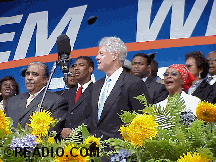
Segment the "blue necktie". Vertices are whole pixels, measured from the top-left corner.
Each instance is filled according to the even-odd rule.
[[[104,88],[101,93],[101,97],[99,101],[98,108],[98,120],[99,120],[103,110],[104,104],[107,98],[107,95],[106,95],[108,92],[109,86],[109,82],[112,80],[109,78],[107,78],[105,82],[105,84]]]

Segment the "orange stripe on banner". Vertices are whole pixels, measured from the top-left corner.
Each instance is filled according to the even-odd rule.
[[[200,45],[216,44],[216,35],[212,36],[208,36],[196,37],[186,38],[174,39],[158,40],[152,41],[140,42],[126,43],[127,48],[128,52],[133,51],[147,50],[154,49],[166,48],[177,47],[191,46]],[[55,54],[51,54],[43,56],[33,57],[17,60],[16,60],[0,63],[0,70],[5,69],[23,66],[27,65],[31,62],[33,61],[50,62],[56,61],[58,58],[58,56],[56,52]],[[97,55],[98,51],[98,47],[94,47],[92,48],[83,49],[75,50],[71,51],[71,56],[72,58],[76,58],[82,55],[85,56],[93,56]]]

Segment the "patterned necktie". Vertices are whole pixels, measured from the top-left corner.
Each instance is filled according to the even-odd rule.
[[[80,86],[82,87],[79,87],[78,91],[76,93],[74,103],[75,104],[80,96],[81,96],[82,92],[82,88],[84,87]]]
[[[99,101],[98,108],[98,120],[99,120],[103,110],[104,104],[108,96],[107,94],[108,94],[109,87],[111,79],[107,78],[105,82],[105,84],[104,88],[101,93],[101,97]]]
[[[31,94],[30,95],[27,100],[26,105],[26,109],[27,107],[31,102],[34,98],[35,96]]]

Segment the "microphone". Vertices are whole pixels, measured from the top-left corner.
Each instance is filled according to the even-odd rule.
[[[67,74],[69,71],[69,63],[73,60],[69,57],[70,55],[71,49],[70,42],[70,38],[65,34],[63,34],[59,36],[58,35],[56,43],[57,45],[57,50],[58,56],[57,65],[59,65],[61,69],[64,74],[64,78],[67,85],[67,79],[68,81]]]

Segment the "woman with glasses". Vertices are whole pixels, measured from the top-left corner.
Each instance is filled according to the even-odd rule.
[[[7,99],[12,96],[17,95],[19,94],[20,90],[19,91],[19,86],[18,84],[12,76],[7,76],[1,79],[0,80],[0,110],[4,110],[6,103]]]
[[[164,74],[164,82],[165,86],[169,93],[169,97],[171,97],[176,93],[178,93],[185,103],[186,109],[191,110],[195,115],[196,107],[197,107],[200,100],[200,99],[194,96],[189,95],[185,93],[190,87],[195,79],[193,76],[185,66],[181,64],[173,64],[167,68]],[[160,105],[163,110],[166,106],[168,101],[168,98],[166,98],[166,99],[158,103],[157,104],[158,107]]]

